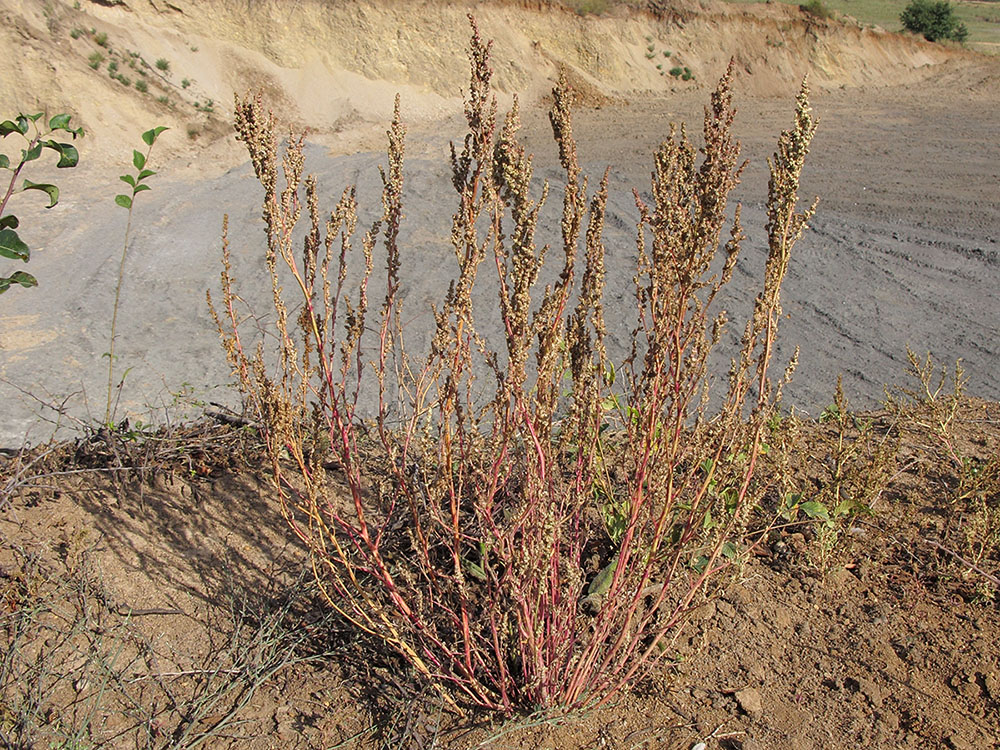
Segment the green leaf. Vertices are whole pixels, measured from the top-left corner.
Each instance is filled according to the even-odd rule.
[[[703,520],[702,525],[703,530],[709,530],[715,527],[716,523],[712,517],[710,508],[705,513]]]
[[[793,517],[797,512],[802,498],[802,493],[786,493],[778,510],[779,515],[786,521],[791,521]]]
[[[148,146],[152,146],[159,135],[168,128],[164,126],[158,126],[148,131],[147,131],[142,134],[142,139]]]
[[[136,180],[141,181],[147,178],[156,174],[156,172],[152,170],[144,169],[138,175]]]
[[[61,129],[65,130],[69,129],[69,124],[71,119],[71,115],[63,113],[52,117],[49,122],[49,128],[53,130],[57,129]]]
[[[0,153],[0,168],[6,169],[10,169],[10,164],[9,159],[6,155]]]
[[[42,144],[38,142],[35,146],[28,150],[22,150],[22,162],[28,162],[39,158],[42,150]]]
[[[122,175],[118,178],[122,181],[125,182],[134,188],[136,184],[135,178],[130,175],[126,174],[127,175]]]
[[[144,191],[153,189],[148,185],[144,184],[139,184],[134,189],[133,194]]]
[[[16,119],[16,125],[19,132],[23,135],[27,133],[29,126],[29,118],[22,114],[19,114]]]
[[[810,518],[826,521],[830,520],[829,512],[824,504],[817,501],[808,501],[799,506],[802,511]]]
[[[11,277],[0,277],[0,293],[6,292],[11,284],[19,284],[26,288],[37,286],[37,280],[30,274],[21,271],[17,271]]]
[[[133,164],[137,170],[142,170],[145,165],[146,161],[146,156],[137,150],[133,150]]]
[[[52,184],[35,183],[25,179],[22,188],[23,191],[32,190],[38,190],[44,192],[48,195],[50,202],[47,208],[51,208],[58,203],[59,195],[59,191],[58,187]]]
[[[837,421],[839,420],[841,416],[839,407],[835,404],[830,404],[821,413],[819,420],[820,423],[825,423]]]
[[[19,221],[15,215],[10,214],[0,218],[0,229],[10,228],[14,229],[19,226]]]
[[[833,517],[837,518],[850,515],[868,515],[872,514],[872,509],[856,499],[850,497],[846,497],[834,508]]]
[[[52,130],[62,130],[73,133],[75,134],[76,130],[70,127],[71,115],[63,113],[52,117],[49,122],[49,128]]]
[[[116,204],[124,208],[128,209],[132,209],[132,198],[124,194],[120,194],[115,197]]]
[[[33,115],[29,115],[23,116],[28,120],[33,121],[31,122],[36,122],[42,117],[44,113],[37,113]]]
[[[13,133],[18,133],[23,134],[18,125],[9,120],[7,120],[0,123],[0,134],[4,137]]]
[[[462,560],[463,566],[468,573],[478,580],[486,582],[487,576],[483,568],[478,564],[467,559],[463,558]]]
[[[76,148],[70,144],[58,143],[52,139],[41,144],[45,147],[57,151],[60,156],[59,162],[56,164],[57,168],[69,168],[77,166],[79,159],[79,154]]]
[[[735,488],[730,487],[724,489],[720,494],[721,499],[723,500],[726,511],[731,515],[736,511],[739,499],[739,494]]]
[[[34,276],[28,273],[21,271],[17,271],[9,277],[12,282],[17,283],[26,288],[37,286],[38,282]]]
[[[12,229],[6,228],[0,230],[0,255],[12,259],[19,259],[28,262],[30,255],[30,251],[28,247],[18,236]]]
[[[604,595],[610,588],[618,561],[617,554],[594,578],[588,587],[587,595]]]

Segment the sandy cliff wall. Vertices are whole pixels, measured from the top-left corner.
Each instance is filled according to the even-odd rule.
[[[96,158],[121,150],[121,142],[157,122],[187,131],[190,141],[171,148],[196,148],[224,132],[233,92],[260,87],[289,120],[332,134],[366,121],[386,121],[395,92],[402,92],[410,119],[432,118],[454,110],[466,78],[467,12],[475,12],[484,36],[494,39],[497,89],[536,99],[548,90],[559,66],[566,66],[579,89],[591,102],[714,83],[731,55],[738,61],[743,90],[766,95],[791,93],[807,71],[816,86],[882,86],[919,80],[958,54],[917,40],[847,24],[817,21],[784,4],[746,6],[712,2],[659,3],[661,13],[621,11],[603,16],[579,16],[543,2],[449,2],[445,0],[155,0],[0,0],[0,43],[16,53],[15,72],[0,80],[4,109],[72,111],[96,137],[87,144]],[[124,66],[137,60],[151,86],[145,94],[133,88],[140,71]],[[685,84],[667,74],[673,66],[688,67],[695,78]],[[118,58],[129,85],[111,77],[106,64]],[[161,57],[171,64],[166,73],[152,66]],[[88,63],[96,52],[104,58],[95,70]]]

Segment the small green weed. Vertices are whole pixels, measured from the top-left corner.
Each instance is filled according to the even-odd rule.
[[[114,301],[110,334],[109,350],[105,355],[108,359],[107,399],[104,423],[111,429],[113,413],[112,395],[113,389],[113,372],[115,357],[115,345],[117,329],[117,317],[126,261],[129,235],[133,216],[134,200],[139,193],[152,189],[144,181],[157,173],[147,168],[147,164],[153,145],[160,134],[168,128],[161,125],[143,133],[141,138],[147,147],[146,152],[133,151],[133,165],[137,173],[121,175],[119,179],[129,185],[132,190],[131,195],[120,194],[115,197],[115,203],[128,210],[128,215]],[[122,384],[119,383],[119,395]]]
[[[98,69],[105,59],[103,54],[99,51],[95,51],[89,55],[88,60],[88,64],[91,69],[96,70]]]
[[[967,379],[961,366],[961,360],[957,360],[949,383],[949,374],[946,368],[938,369],[929,352],[922,360],[907,346],[907,375],[917,383],[915,387],[899,387],[896,394],[886,392],[886,408],[901,418],[907,418],[916,426],[926,431],[935,438],[935,460],[944,457],[954,466],[960,467],[964,464],[955,446],[952,429],[958,408],[962,402]]]
[[[102,47],[108,48],[109,42],[107,33],[102,31],[96,34],[94,38],[95,43]]]
[[[852,413],[843,390],[842,378],[838,376],[833,402],[823,410],[818,421],[829,429],[826,440],[827,452],[822,464],[824,475],[819,478],[819,492],[807,503],[800,506],[809,518],[818,521],[817,531],[818,551],[813,559],[816,566],[824,570],[829,567],[844,530],[856,516],[873,515],[875,506],[898,472],[899,439],[895,420],[883,421]]]

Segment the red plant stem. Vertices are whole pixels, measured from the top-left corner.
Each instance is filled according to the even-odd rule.
[[[13,172],[11,179],[5,194],[0,204],[0,216],[5,209],[8,202],[14,191],[16,181],[26,162],[21,161]],[[40,139],[37,135],[33,140],[29,142],[28,150],[34,147]]]

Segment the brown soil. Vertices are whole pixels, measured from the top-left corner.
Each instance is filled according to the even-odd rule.
[[[852,517],[825,546],[821,527],[801,520],[775,531],[688,620],[664,663],[608,706],[567,716],[536,715],[501,721],[473,713],[463,719],[451,713],[389,653],[349,632],[312,594],[302,549],[290,540],[249,439],[227,429],[202,424],[145,447],[145,477],[99,470],[128,457],[108,455],[100,439],[57,446],[37,461],[36,474],[5,501],[0,519],[0,619],[9,656],[0,675],[0,730],[7,733],[33,700],[34,747],[79,726],[87,747],[175,747],[205,736],[209,747],[691,748],[701,741],[708,748],[1000,748],[1000,550],[995,546],[973,564],[969,533],[975,512],[960,497],[959,473],[943,458],[945,443],[926,428],[930,406],[871,414],[876,434],[898,446],[892,480],[873,500],[871,515]],[[1000,404],[963,399],[946,438],[948,446],[967,461],[984,464],[1000,453]],[[838,434],[834,423],[789,424],[797,437],[788,472],[801,491],[821,493]],[[996,511],[1000,481],[986,487],[986,502]],[[38,693],[25,696],[21,686],[37,684]],[[848,444],[859,433],[847,427]]]

